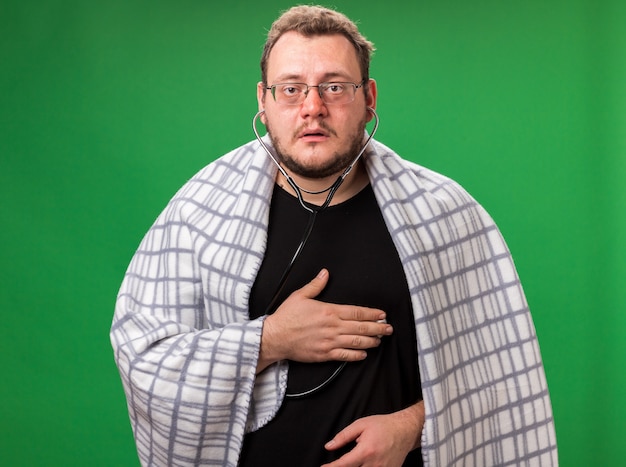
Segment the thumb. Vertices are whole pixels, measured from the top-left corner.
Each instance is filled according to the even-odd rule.
[[[307,298],[311,299],[314,298],[321,293],[328,283],[329,275],[328,271],[326,269],[322,269],[314,279],[300,289],[301,293]]]

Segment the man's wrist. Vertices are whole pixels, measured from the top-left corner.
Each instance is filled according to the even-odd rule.
[[[264,317],[261,333],[259,355],[257,363],[257,375],[267,367],[280,360],[277,356],[273,355],[274,346],[272,344],[272,332],[271,316]]]
[[[425,419],[425,411],[424,404],[423,400],[422,400],[408,407],[402,411],[409,421],[411,425],[414,429],[412,450],[417,448],[421,446],[421,440]]]

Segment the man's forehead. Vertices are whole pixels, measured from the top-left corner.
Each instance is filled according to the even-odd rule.
[[[290,80],[303,78],[305,74],[315,73],[317,78],[325,80],[332,79],[354,79],[354,72],[361,74],[356,50],[351,42],[341,34],[314,35],[306,36],[294,31],[288,31],[277,40],[268,57],[268,76],[272,76],[272,79]]]

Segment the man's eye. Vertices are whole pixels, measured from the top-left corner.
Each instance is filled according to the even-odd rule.
[[[298,87],[290,86],[284,86],[282,90],[283,93],[288,96],[292,96],[297,94],[301,91],[300,90]]]
[[[329,83],[327,87],[326,86],[326,91],[332,94],[339,94],[343,92],[344,91],[344,87],[345,86],[340,83]]]

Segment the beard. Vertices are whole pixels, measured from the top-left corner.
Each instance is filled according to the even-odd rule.
[[[321,179],[338,174],[347,168],[353,161],[362,148],[363,136],[367,122],[365,116],[358,125],[355,131],[348,137],[349,145],[344,152],[338,151],[327,161],[320,165],[311,166],[305,164],[286,150],[279,139],[275,137],[272,131],[272,127],[269,121],[265,122],[266,129],[275,150],[278,161],[287,169],[296,175],[307,178],[314,179]],[[318,124],[331,135],[336,136],[336,132],[323,121]],[[296,139],[299,130],[293,133]]]

